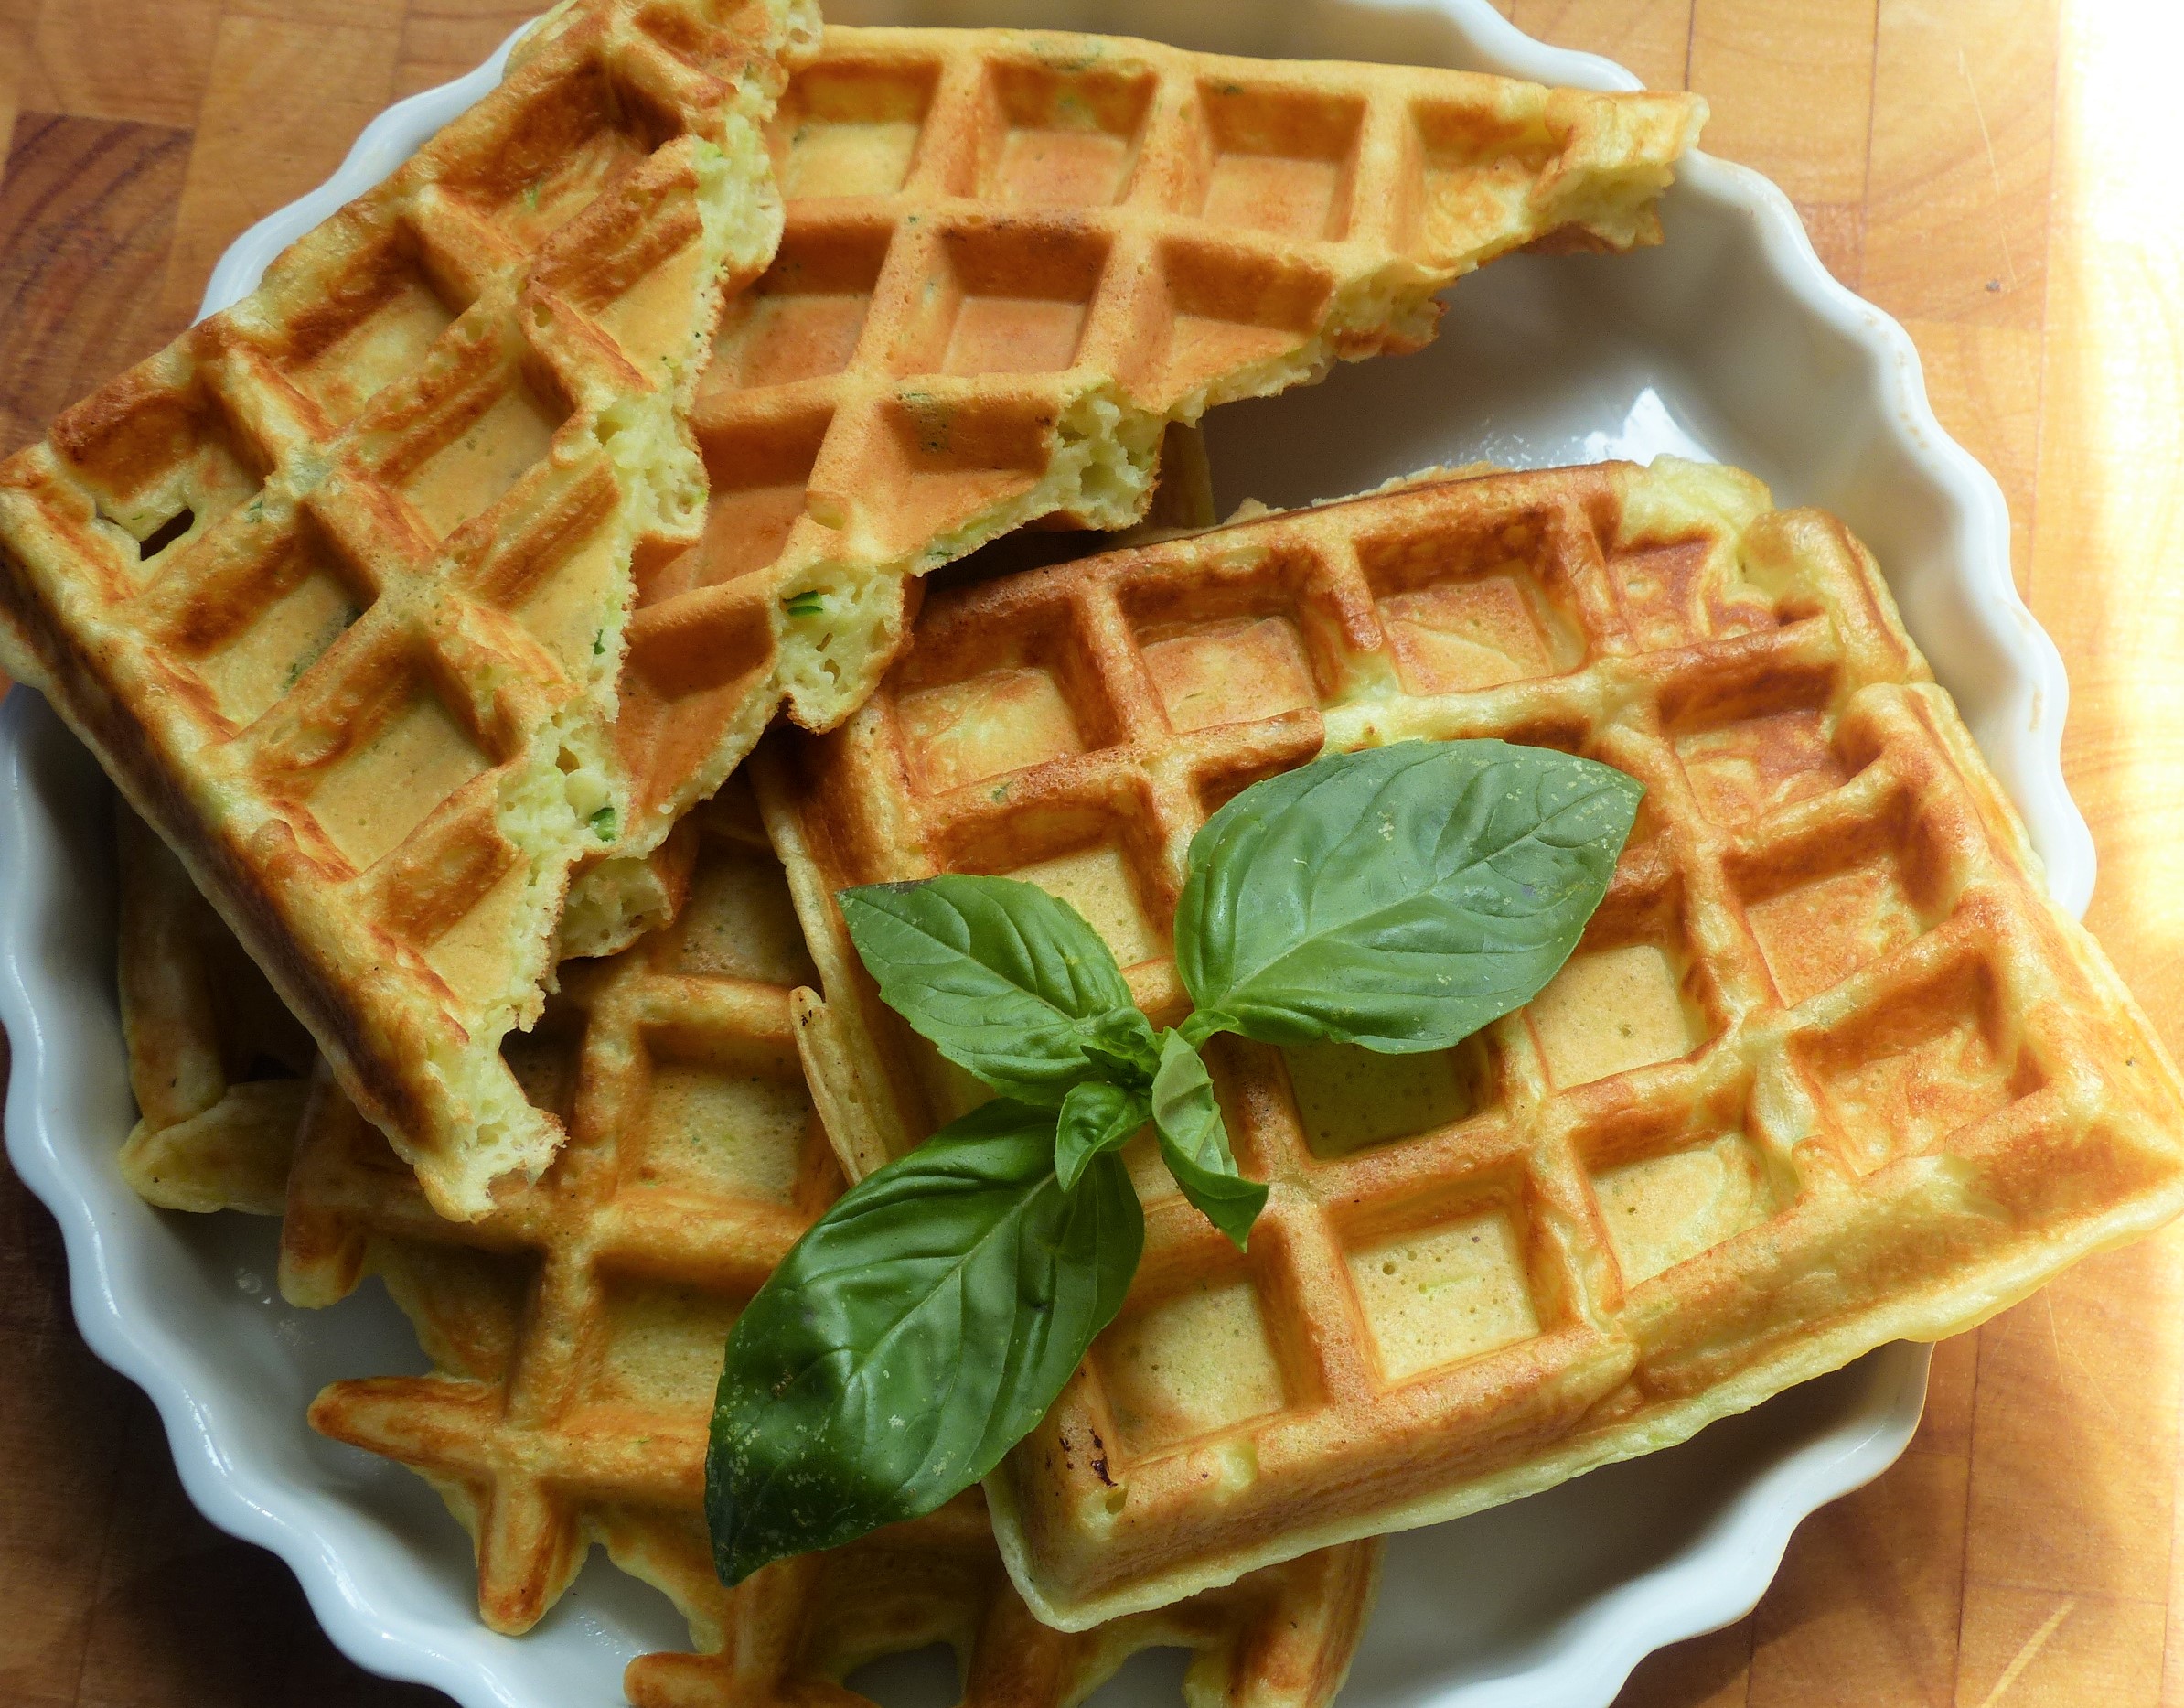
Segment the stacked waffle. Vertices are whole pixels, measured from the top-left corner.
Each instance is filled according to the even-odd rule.
[[[569,0],[520,42],[499,91],[279,262],[259,292],[77,407],[0,472],[0,661],[46,689],[151,826],[123,822],[123,1009],[142,1116],[121,1166],[155,1204],[282,1213],[284,1293],[330,1305],[376,1273],[414,1324],[435,1373],[335,1383],[312,1423],[424,1474],[475,1538],[484,1619],[521,1632],[554,1605],[595,1542],[683,1609],[697,1652],[634,1661],[632,1700],[682,1703],[832,1695],[868,1660],[948,1642],[974,1701],[1067,1708],[1140,1648],[1194,1649],[1193,1694],[1316,1708],[1340,1685],[1370,1599],[1380,1533],[1480,1508],[1670,1442],[1893,1337],[1950,1334],[2184,1204],[2184,1090],[2096,948],[2044,900],[2018,826],[1855,540],[1732,473],[1678,465],[1423,478],[1364,499],[1215,528],[1192,423],[1205,410],[1429,338],[1447,282],[1512,247],[1622,249],[1660,237],[1653,205],[1701,116],[1684,97],[1589,95],[1441,70],[1221,59],[1140,42],[1005,32],[819,29],[803,0]],[[1141,1136],[1123,1152],[1147,1224],[1138,1280],[1055,1407],[978,1494],[723,1587],[702,1510],[709,1413],[732,1326],[844,1187],[911,1152],[979,1094],[877,999],[834,900],[843,887],[958,873],[1015,875],[1070,902],[1102,935],[1154,1025],[1183,1014],[1170,929],[1194,831],[1239,790],[1330,752],[1484,736],[1589,756],[1644,785],[1638,824],[1575,954],[1532,1000],[1451,1049],[1403,1056],[1218,1040],[1208,1055],[1243,1170],[1270,1193],[1247,1251],[1213,1230]],[[920,575],[968,560],[920,613]]]
[[[1105,38],[1001,32],[836,28],[786,96],[773,135],[788,222],[775,265],[727,314],[692,423],[714,478],[707,541],[648,585],[634,626],[618,728],[637,794],[637,851],[724,778],[784,699],[805,727],[829,728],[863,700],[905,642],[912,578],[1027,521],[1059,515],[1110,530],[1137,521],[1153,483],[1163,424],[1320,377],[1333,360],[1419,348],[1432,335],[1439,289],[1491,257],[1528,242],[1621,249],[1659,237],[1653,202],[1698,128],[1697,104],[1682,96],[1598,96],[1451,71],[1235,59]]]
[[[123,1176],[147,1202],[175,1209],[207,1211],[230,1208],[263,1214],[279,1214],[316,1052],[306,1034],[189,880],[178,859],[125,808],[119,827],[120,907],[118,952],[121,1015],[140,1118],[120,1154]]]
[[[0,467],[0,652],[10,673],[42,687],[218,907],[340,1075],[450,1214],[478,1214],[496,1175],[542,1168],[559,1133],[529,1106],[498,1055],[503,1035],[533,1020],[571,869],[614,842],[629,803],[612,764],[614,683],[638,572],[701,532],[706,478],[686,420],[724,293],[765,268],[781,219],[759,121],[817,27],[793,0],[600,1],[557,11],[527,39],[500,87],[388,179],[282,255],[258,291],[60,416],[48,440]]]
[[[474,1222],[439,1217],[412,1171],[321,1072],[298,1134],[237,1119],[166,1124],[157,1201],[183,1208],[282,1208],[258,1202],[259,1170],[288,1162],[281,1283],[295,1303],[330,1305],[374,1273],[413,1323],[436,1373],[336,1383],[312,1408],[315,1427],[409,1465],[428,1477],[476,1539],[481,1617],[498,1631],[526,1631],[560,1598],[594,1542],[622,1568],[666,1591],[688,1619],[695,1653],[639,1656],[625,1683],[638,1705],[787,1701],[841,1682],[873,1660],[951,1644],[966,1681],[966,1702],[998,1708],[1070,1708],[1139,1649],[1177,1646],[1194,1651],[1191,1690],[1263,1708],[1322,1708],[1343,1680],[1376,1584],[1379,1547],[1367,1541],[1320,1552],[1177,1605],[1071,1636],[1036,1622],[1011,1584],[975,1492],[925,1518],[772,1569],[731,1593],[715,1577],[700,1505],[706,1427],[727,1327],[782,1254],[840,1189],[841,1172],[806,1086],[795,1043],[791,994],[815,978],[780,867],[740,778],[692,816],[689,898],[677,921],[615,957],[573,969],[542,1020],[509,1054],[519,1079],[572,1134],[548,1173]],[[134,1061],[148,1071],[154,1041],[208,1035],[217,1021],[195,972],[218,947],[131,930],[123,940]],[[293,1026],[274,1010],[246,1004],[216,1016],[229,1059],[267,1060]],[[124,867],[124,911],[138,919],[168,894],[168,866],[132,858]]]

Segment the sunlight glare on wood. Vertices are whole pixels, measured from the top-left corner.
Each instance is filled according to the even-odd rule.
[[[2064,758],[2072,787],[2098,833],[2102,875],[2090,919],[2129,983],[2145,994],[2170,987],[2184,947],[2184,887],[2174,882],[2176,853],[2184,836],[2184,241],[2173,167],[2174,67],[2184,48],[2184,10],[2161,1],[2070,0],[2061,21],[2041,442],[2032,575],[2035,608],[2061,648],[2072,683]],[[2154,1014],[2173,1050],[2180,1042],[2178,1015]]]

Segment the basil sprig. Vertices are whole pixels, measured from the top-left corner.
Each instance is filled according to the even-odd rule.
[[[1142,1248],[1142,1214],[1119,1150],[1151,1123],[1164,1163],[1187,1201],[1242,1248],[1269,1190],[1240,1174],[1201,1044],[1222,1031],[1279,1046],[1333,1039],[1391,1054],[1445,1048],[1531,999],[1564,963],[1606,891],[1643,790],[1612,768],[1550,750],[1472,741],[1411,743],[1322,759],[1242,791],[1194,836],[1174,926],[1176,966],[1195,1006],[1179,1027],[1155,1034],[1100,936],[1068,905],[1027,883],[958,875],[843,891],[838,899],[853,941],[886,1003],[943,1054],[999,1095],[848,1191],[797,1243],[730,1334],[712,1428],[705,1497],[718,1571],[731,1585],[767,1563],[931,1511],[985,1475],[1044,1415],[1125,1298]]]

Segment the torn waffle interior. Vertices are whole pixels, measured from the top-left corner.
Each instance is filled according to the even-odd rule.
[[[777,704],[808,727],[830,727],[861,703],[906,641],[914,579],[1042,517],[1114,530],[1141,518],[1157,474],[1163,428],[1218,403],[1320,378],[1334,360],[1417,349],[1431,336],[1440,288],[1492,256],[1547,235],[1615,250],[1658,239],[1653,205],[1704,113],[1688,96],[1586,94],[1454,71],[1223,59],[1134,40],[1024,32],[836,28],[789,87],[770,130],[787,218],[775,263],[725,313],[692,418],[713,493],[705,541],[647,581],[634,623],[616,734],[640,797],[626,851],[639,854],[748,752]]]

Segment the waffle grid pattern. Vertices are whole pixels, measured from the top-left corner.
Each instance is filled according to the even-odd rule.
[[[336,1385],[313,1408],[318,1428],[427,1470],[470,1520],[478,1543],[481,1611],[495,1629],[525,1630],[553,1603],[581,1562],[594,1509],[617,1501],[697,1507],[704,1438],[722,1346],[735,1312],[840,1188],[840,1173],[805,1092],[791,1032],[788,988],[808,973],[785,899],[773,918],[753,919],[756,886],[781,881],[755,819],[726,797],[702,812],[692,898],[678,924],[609,961],[573,968],[541,1027],[511,1045],[511,1059],[532,1096],[567,1123],[573,1138],[546,1175],[474,1223],[442,1219],[378,1134],[328,1083],[318,1087],[289,1185],[281,1286],[292,1302],[319,1305],[347,1295],[369,1266],[401,1296],[444,1278],[460,1252],[489,1253],[482,1297],[521,1296],[519,1337],[499,1356],[498,1380],[389,1379]],[[477,1359],[442,1356],[464,1333],[444,1332],[434,1358],[461,1369]]]
[[[1492,736],[1588,753],[1638,776],[1648,796],[1608,897],[1568,967],[1532,1004],[1443,1058],[1220,1043],[1212,1060],[1244,1172],[1272,1184],[1268,1210],[1241,1258],[1183,1201],[1140,1139],[1132,1157],[1149,1226],[1138,1287],[1054,1413],[989,1486],[1005,1552],[1036,1611],[1067,1627],[1150,1605],[1327,1541],[1457,1515],[1669,1442],[1890,1338],[1954,1333],[2028,1291],[2073,1255],[2164,1220],[2184,1198],[2176,1073],[2090,940],[2044,899],[2015,819],[1900,626],[1868,559],[1838,523],[1812,512],[1772,512],[1750,478],[1666,464],[1435,483],[948,593],[929,604],[912,655],[846,729],[770,759],[762,779],[831,1001],[804,1014],[808,1054],[831,1120],[861,1130],[865,1169],[962,1108],[965,1085],[875,1001],[827,897],[841,886],[961,870],[1029,876],[1071,899],[1107,936],[1156,1023],[1183,1009],[1165,940],[1191,833],[1236,790],[1321,752],[1402,738]]]
[[[476,1539],[481,1614],[496,1629],[526,1630],[560,1597],[594,1541],[624,1569],[664,1589],[688,1617],[697,1654],[648,1654],[631,1662],[625,1687],[637,1707],[824,1699],[862,1702],[843,1681],[870,1660],[950,1643],[977,1708],[1070,1708],[1139,1649],[1176,1644],[1199,1651],[1191,1688],[1268,1708],[1322,1708],[1344,1674],[1375,1585],[1377,1543],[1333,1549],[1160,1614],[1069,1637],[1036,1624],[1011,1587],[978,1496],[840,1549],[777,1564],[733,1593],[716,1580],[701,1513],[703,1446],[723,1343],[735,1311],[840,1187],[840,1174],[804,1090],[791,1034],[789,983],[811,977],[787,892],[747,795],[733,790],[696,815],[691,901],[680,921],[608,963],[576,971],[537,1037],[523,1042],[525,1083],[567,1119],[573,1138],[547,1176],[476,1224],[439,1219],[379,1135],[323,1080],[312,1106],[284,1226],[283,1288],[299,1303],[328,1304],[376,1271],[416,1326],[437,1374],[337,1382],[319,1396],[311,1417],[323,1433],[407,1463],[434,1483]]]
[[[168,1208],[280,1214],[316,1056],[315,1046],[164,843],[124,807],[119,809],[120,918],[118,982],[132,1082],[142,1117],[119,1156],[123,1177],[146,1200]],[[626,865],[616,931],[647,936],[679,917],[691,894],[706,813],[703,808],[640,864]],[[1171,426],[1164,439],[1161,481],[1143,528],[1149,537],[1211,524],[1211,475],[1196,428]],[[1043,530],[998,541],[984,557],[1043,564],[1082,553],[1087,536]],[[590,929],[601,922],[563,916],[560,949],[564,959],[618,953]],[[1112,546],[1115,535],[1089,536]]]
[[[444,1208],[475,1214],[495,1173],[542,1165],[557,1135],[531,1114],[493,1054],[503,1031],[532,1016],[571,862],[613,836],[619,799],[602,722],[626,619],[632,554],[696,532],[703,484],[675,417],[717,315],[722,273],[755,274],[770,254],[779,219],[756,131],[798,33],[815,34],[792,0],[644,5],[590,0],[559,13],[520,47],[501,86],[391,177],[284,254],[258,292],[61,416],[49,438],[0,469],[0,597],[14,669],[43,685],[241,933],[365,1108],[404,1145]]]
[[[1653,204],[1704,115],[1690,97],[1558,91],[1455,70],[1225,59],[1128,39],[1012,32],[835,28],[786,95],[771,133],[787,211],[780,254],[755,289],[730,306],[692,417],[714,484],[707,541],[648,585],[636,619],[619,735],[640,794],[640,843],[721,781],[785,694],[800,724],[829,728],[857,705],[905,642],[915,577],[1028,521],[1056,512],[1112,530],[1142,514],[1164,424],[1319,376],[1333,360],[1419,348],[1439,317],[1432,293],[1493,255],[1534,241],[1618,249],[1659,238]]]

